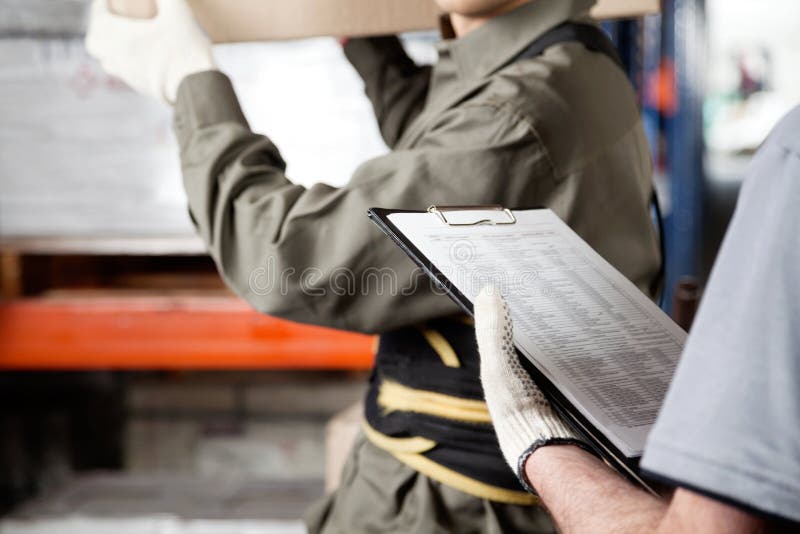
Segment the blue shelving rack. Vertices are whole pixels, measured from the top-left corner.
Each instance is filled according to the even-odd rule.
[[[613,39],[627,68],[629,76],[640,98],[644,127],[650,142],[656,172],[667,174],[668,197],[662,199],[665,233],[666,262],[664,308],[670,312],[674,287],[683,276],[698,276],[700,269],[704,183],[703,156],[704,152],[703,131],[704,70],[706,54],[705,0],[662,0],[662,13],[637,20],[606,22],[603,27]],[[661,84],[661,95],[649,94],[659,89],[653,85]]]
[[[704,185],[704,173],[703,106],[705,91],[706,34],[705,0],[665,0],[663,4],[664,34],[663,51],[674,66],[676,112],[666,120],[666,169],[669,177],[671,208],[667,223],[666,301],[668,308],[672,301],[672,292],[680,278],[687,276],[697,277],[700,271],[703,213]]]

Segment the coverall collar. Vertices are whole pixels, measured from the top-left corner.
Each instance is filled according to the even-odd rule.
[[[533,0],[509,12],[494,18],[462,37],[440,42],[437,46],[440,56],[440,63],[450,57],[454,63],[458,78],[463,81],[476,80],[488,76],[506,64],[536,39],[552,28],[564,22],[587,17],[589,9],[595,4],[595,0]]]

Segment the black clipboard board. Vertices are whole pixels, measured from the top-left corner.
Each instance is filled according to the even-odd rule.
[[[605,463],[629,480],[655,496],[661,496],[659,485],[645,479],[640,469],[640,456],[628,457],[592,423],[561,392],[518,348],[517,354],[522,365],[529,373],[556,410],[575,432],[579,434]],[[368,217],[391,239],[469,316],[474,317],[473,303],[391,222],[388,216],[397,213],[427,213],[419,210],[396,210],[377,208],[370,208],[367,213]],[[426,212],[436,214],[447,226],[476,226],[482,224],[514,224],[516,220],[512,212],[524,209],[513,210],[497,205],[482,205],[480,206],[431,206]],[[465,223],[452,223],[447,218],[447,212],[468,210],[502,212],[508,222],[495,222],[491,219],[481,219]]]

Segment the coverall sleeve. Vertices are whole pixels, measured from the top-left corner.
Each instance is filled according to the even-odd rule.
[[[344,46],[344,54],[364,81],[366,94],[373,107],[383,139],[389,147],[394,147],[405,130],[423,109],[430,84],[431,66],[419,66],[407,55],[398,38],[394,36],[359,38],[350,39]]]
[[[384,236],[366,217],[367,208],[425,209],[429,204],[505,203],[531,194],[538,174],[553,173],[542,150],[538,150],[530,128],[510,112],[506,114],[492,106],[463,106],[444,117],[417,147],[371,160],[360,166],[347,186],[338,189],[321,183],[308,189],[290,182],[284,174],[285,164],[271,140],[250,130],[227,77],[215,71],[190,75],[179,88],[175,122],[190,213],[227,285],[259,311],[295,321],[369,333],[376,333],[458,311],[449,298],[433,291],[428,280],[392,241]]]

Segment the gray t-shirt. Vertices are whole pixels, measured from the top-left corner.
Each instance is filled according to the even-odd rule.
[[[800,522],[800,107],[796,109],[777,126],[750,166],[735,214],[717,260],[686,347],[656,425],[650,435],[642,465],[645,470],[683,486],[766,513]]]

